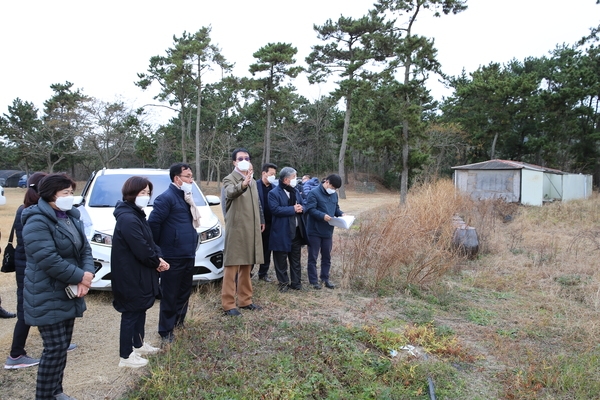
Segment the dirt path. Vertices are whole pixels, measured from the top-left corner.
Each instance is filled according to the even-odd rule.
[[[88,309],[82,318],[76,320],[73,341],[79,348],[69,354],[63,385],[66,393],[80,400],[118,399],[144,372],[144,368],[137,370],[118,368],[118,339],[120,316],[112,306],[112,296],[110,292],[92,292],[86,299]],[[34,398],[37,367],[18,370],[3,370],[0,374],[0,399],[5,400],[18,400]],[[348,199],[340,200],[340,208],[348,214],[357,216],[361,213],[385,204],[394,204],[399,201],[398,194],[380,190],[371,194],[359,193],[347,190]],[[0,274],[0,293],[3,307],[10,311],[16,311],[16,286],[14,274]],[[9,353],[15,319],[0,319],[0,349],[4,349],[2,362]],[[147,312],[146,331],[146,341],[156,345],[160,342],[156,329],[158,322],[158,302]],[[36,328],[32,328],[25,348],[32,357],[40,357],[42,349],[41,338]],[[221,211],[219,206],[213,209],[218,215]],[[3,249],[7,241],[4,236],[1,245]],[[7,227],[3,226],[2,232],[7,232]]]

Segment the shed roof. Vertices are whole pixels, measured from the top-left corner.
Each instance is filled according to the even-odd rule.
[[[524,169],[559,174],[565,174],[564,172],[559,170],[522,162],[509,160],[494,159],[492,160],[482,162],[459,166],[452,167],[452,169],[467,170],[501,170]]]

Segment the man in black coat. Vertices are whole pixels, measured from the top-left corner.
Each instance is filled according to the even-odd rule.
[[[164,258],[170,266],[169,270],[161,273],[161,279],[160,283],[161,295],[158,334],[167,342],[171,342],[173,338],[173,331],[176,326],[182,326],[187,312],[189,298],[191,294],[193,281],[193,271],[198,240],[198,234],[194,226],[194,219],[190,206],[186,201],[186,196],[190,195],[193,187],[193,175],[190,166],[184,163],[175,163],[170,168],[171,183],[166,191],[159,195],[154,201],[153,210],[148,219],[155,243],[160,247]]]
[[[265,222],[265,229],[261,232],[264,257],[264,263],[260,265],[258,275],[260,280],[267,282],[272,282],[272,279],[268,275],[271,257],[271,252],[269,248],[269,239],[271,228],[272,216],[268,201],[269,192],[273,189],[276,181],[277,165],[270,163],[265,163],[262,167],[262,174],[261,178],[256,180],[259,198],[263,211]]]

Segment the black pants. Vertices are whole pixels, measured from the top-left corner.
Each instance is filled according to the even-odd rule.
[[[263,246],[264,263],[260,265],[258,274],[259,278],[267,276],[270,265],[271,257],[271,252],[269,249],[269,240],[271,229],[271,224],[265,224],[265,230],[261,233]]]
[[[133,351],[132,346],[136,348],[142,347],[145,333],[146,310],[140,311],[128,311],[121,314],[120,334],[119,351],[121,358],[128,358]]]
[[[192,288],[192,282],[194,263],[195,259],[165,259],[170,265],[169,270],[160,273],[160,282],[161,296],[158,332],[161,337],[166,338],[172,338],[174,327],[183,325],[188,307],[188,303]]]
[[[287,285],[289,282],[289,286],[293,288],[301,288],[301,250],[302,242],[299,228],[296,232],[294,239],[292,241],[291,252],[273,251],[273,259],[275,266],[277,279],[280,285]],[[288,260],[289,262],[289,268],[290,272],[288,278]]]
[[[17,358],[23,355],[26,355],[25,346],[29,331],[30,331],[30,326],[26,324],[24,319],[23,300],[24,275],[25,265],[18,262],[16,266],[17,297],[17,320],[14,328],[12,344],[10,352],[10,356],[13,358]]]

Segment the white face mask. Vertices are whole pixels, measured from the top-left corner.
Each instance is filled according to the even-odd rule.
[[[295,187],[297,186],[297,178],[293,178],[292,180],[291,178],[289,185],[294,188]]]
[[[193,185],[191,183],[183,182],[182,183],[180,188],[185,192],[183,193],[191,193]]]
[[[248,171],[250,165],[249,161],[244,160],[237,162],[237,168],[241,171]]]
[[[267,177],[268,182],[272,184],[276,181],[276,177],[273,175]]]
[[[150,199],[150,196],[137,196],[135,199],[135,204],[141,209],[145,208],[148,204]]]
[[[327,188],[326,190],[329,195],[330,193],[330,195],[335,193],[336,191],[336,190],[331,188]]]
[[[74,196],[66,196],[62,197],[57,197],[55,201],[55,203],[56,207],[63,211],[70,211],[73,206],[74,200]]]

